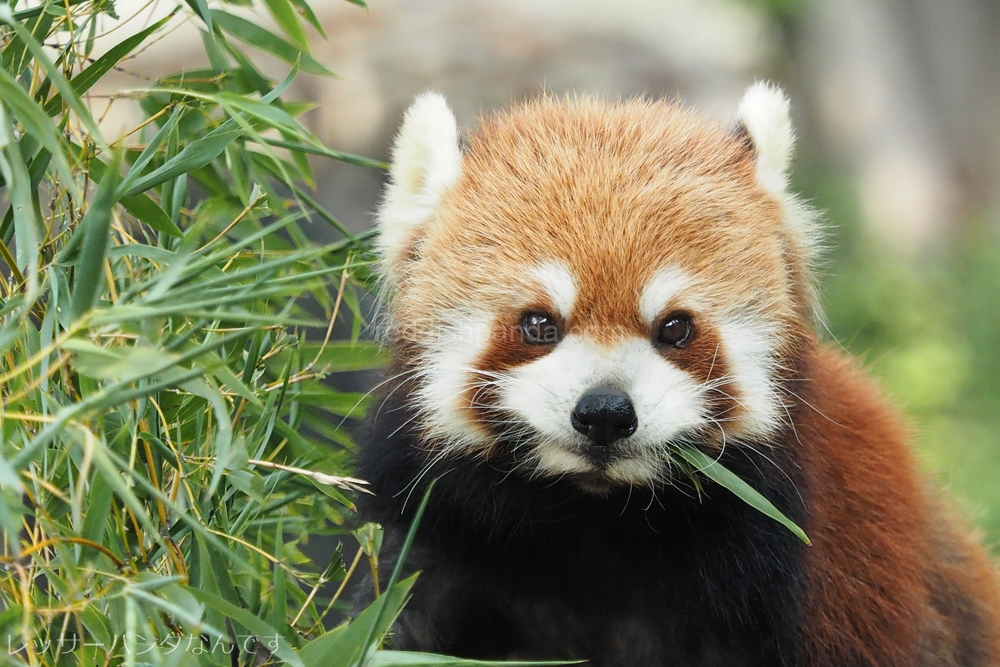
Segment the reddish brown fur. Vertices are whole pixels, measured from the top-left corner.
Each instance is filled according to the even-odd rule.
[[[845,654],[858,653],[865,663],[902,667],[1000,664],[1000,598],[995,567],[983,550],[957,528],[961,522],[934,509],[906,443],[906,433],[873,386],[847,360],[830,350],[814,347],[804,362],[806,381],[796,392],[802,403],[794,423],[801,464],[807,478],[808,532],[814,543],[806,552],[806,584],[802,595],[806,664],[818,667],[842,665]],[[949,608],[949,600],[974,601],[964,623],[982,623],[982,627],[962,627],[962,617]],[[990,657],[973,661],[962,658],[962,651]]]
[[[788,287],[797,279],[786,266],[792,242],[781,225],[777,204],[755,185],[754,163],[742,144],[721,127],[667,103],[634,101],[612,106],[586,100],[568,104],[544,99],[485,122],[470,139],[459,182],[445,197],[438,214],[416,246],[423,261],[409,263],[405,270],[406,289],[397,291],[396,310],[411,325],[432,321],[441,306],[462,307],[472,302],[498,314],[512,309],[511,295],[537,292],[530,276],[519,274],[523,267],[554,258],[564,258],[568,266],[587,269],[578,277],[580,294],[569,327],[585,327],[599,343],[626,332],[649,330],[636,308],[636,298],[658,267],[675,262],[702,282],[711,305],[741,303],[795,327],[806,306],[790,299]]]

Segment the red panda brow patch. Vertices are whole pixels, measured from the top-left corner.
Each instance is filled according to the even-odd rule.
[[[691,286],[693,281],[684,271],[677,267],[668,266],[660,269],[649,279],[642,291],[639,301],[639,311],[646,323],[651,325],[662,315],[664,310],[678,295]]]
[[[576,300],[578,286],[575,278],[567,266],[559,260],[549,260],[541,263],[533,268],[532,272],[535,278],[541,285],[558,313],[564,320],[569,318]]]

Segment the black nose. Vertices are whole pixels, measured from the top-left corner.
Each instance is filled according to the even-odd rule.
[[[616,440],[630,436],[636,431],[638,424],[634,408],[627,394],[621,390],[610,386],[600,386],[592,389],[582,396],[572,413],[571,421],[574,428],[598,445],[607,445]]]

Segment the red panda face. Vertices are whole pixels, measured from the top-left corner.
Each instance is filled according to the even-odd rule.
[[[747,95],[738,132],[718,127],[675,105],[638,101],[623,103],[539,100],[487,121],[459,154],[452,117],[440,97],[424,96],[409,112],[394,153],[392,179],[380,216],[383,279],[389,292],[390,339],[415,380],[411,397],[431,456],[490,457],[499,446],[513,448],[523,473],[534,476],[576,476],[589,488],[668,481],[668,447],[679,442],[735,443],[764,439],[782,423],[781,376],[791,350],[809,328],[808,212],[784,191],[784,173],[791,144],[785,99],[776,91],[759,85]]]

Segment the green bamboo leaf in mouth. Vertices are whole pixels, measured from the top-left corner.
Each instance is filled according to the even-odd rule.
[[[691,467],[684,470],[697,483],[697,475],[703,475],[732,493],[755,509],[778,522],[787,528],[806,545],[811,545],[810,539],[802,529],[779,510],[765,497],[742,479],[722,465],[719,461],[691,446],[681,445],[673,448],[673,452]]]

